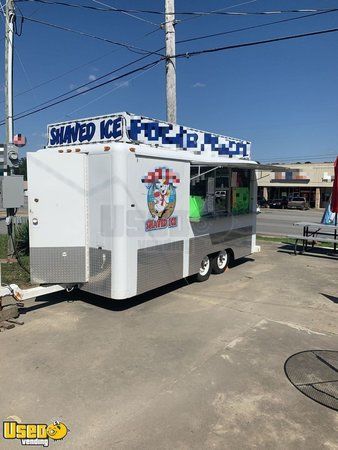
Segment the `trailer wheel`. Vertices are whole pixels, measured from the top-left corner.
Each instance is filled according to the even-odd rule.
[[[228,254],[226,250],[220,252],[214,256],[211,262],[211,269],[214,274],[223,274],[226,269],[228,265],[229,258]]]
[[[196,275],[196,280],[200,282],[205,281],[210,277],[211,269],[211,262],[208,256],[206,256],[202,259],[199,271]]]

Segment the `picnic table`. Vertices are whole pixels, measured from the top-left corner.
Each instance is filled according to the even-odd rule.
[[[308,247],[308,243],[311,242],[313,248],[316,241],[321,242],[328,243],[332,243],[334,246],[334,252],[336,252],[337,248],[338,241],[337,237],[338,233],[338,225],[331,225],[313,222],[297,222],[293,224],[296,227],[302,227],[303,229],[302,234],[296,235],[288,235],[287,237],[295,240],[295,244],[294,253],[297,254],[297,247],[298,241],[302,241],[302,252],[306,251]]]

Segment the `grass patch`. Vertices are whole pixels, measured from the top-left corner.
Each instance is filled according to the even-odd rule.
[[[22,287],[30,286],[30,275],[21,267],[19,263],[16,262],[12,263],[1,263],[1,280],[3,284],[9,284],[13,283],[17,284]],[[0,235],[0,259],[7,259],[8,235]],[[29,256],[21,256],[20,260],[23,266],[29,271]]]
[[[8,240],[7,235],[0,235],[0,259],[8,258],[7,257],[7,246]]]
[[[269,236],[257,235],[257,240],[270,242],[274,242],[284,244],[294,245],[295,243],[295,239],[291,239],[286,237],[280,236]],[[316,243],[315,247],[319,247],[334,248],[334,244],[316,241],[316,238],[313,239]],[[311,243],[309,242],[308,246],[311,246]],[[300,240],[299,243],[301,242]]]
[[[286,244],[290,244],[294,243],[294,240],[281,236],[271,237],[273,236],[267,236],[257,235],[257,240],[265,241],[270,242],[282,243]]]
[[[1,263],[1,269],[2,283],[6,284],[10,284],[14,283],[18,285],[22,288],[25,288],[26,286],[30,286],[30,275],[16,262],[12,263]],[[20,260],[23,266],[29,269],[29,256],[21,256]]]

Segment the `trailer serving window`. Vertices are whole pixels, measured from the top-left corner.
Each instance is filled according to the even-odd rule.
[[[249,213],[250,207],[250,171],[245,169],[232,169],[222,166],[199,166],[191,166],[190,187],[190,220],[199,220],[203,217],[213,217],[222,215],[239,214],[245,214]]]

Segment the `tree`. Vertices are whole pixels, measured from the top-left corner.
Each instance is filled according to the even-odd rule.
[[[24,157],[19,159],[19,163],[17,168],[15,168],[14,173],[17,175],[23,175],[26,182],[27,178],[27,161],[26,157]]]

